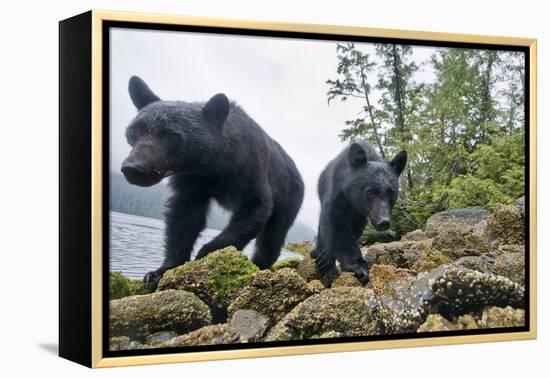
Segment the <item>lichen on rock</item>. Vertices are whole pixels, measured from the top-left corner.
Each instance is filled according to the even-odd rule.
[[[126,336],[136,340],[142,340],[147,336],[159,331],[173,331],[180,334],[199,328],[210,323],[212,318],[209,308],[194,294],[180,290],[168,290],[145,295],[138,295],[110,301],[109,316],[109,328],[110,336]]]
[[[233,247],[228,247],[209,254],[204,258],[186,263],[176,268],[166,271],[159,282],[157,291],[161,291],[170,289],[185,290],[193,293],[210,306],[215,323],[221,321],[226,317],[227,307],[239,292],[243,288],[251,282],[253,276],[259,269],[242,254]]]
[[[229,316],[233,315],[236,311],[245,309],[250,310],[254,310],[268,317],[272,325],[279,321],[287,313],[298,304],[309,296],[313,294],[305,280],[292,269],[288,268],[284,268],[273,272],[269,270],[264,270],[256,273],[248,286],[244,288],[228,308]]]
[[[500,244],[525,244],[524,229],[524,218],[522,212],[518,207],[510,205],[497,204],[494,209],[494,213],[489,217],[487,227],[485,231],[486,235],[493,243]]]
[[[410,268],[412,271],[419,272],[425,272],[430,271],[444,264],[447,264],[451,262],[451,258],[445,255],[441,251],[435,250],[427,249],[422,251],[419,258],[414,262]]]
[[[376,307],[372,290],[356,287],[338,287],[325,290],[308,298],[298,305],[270,330],[265,341],[309,339],[313,337],[325,335],[329,332],[336,332],[344,336],[360,336],[378,334],[381,330],[374,314]]]

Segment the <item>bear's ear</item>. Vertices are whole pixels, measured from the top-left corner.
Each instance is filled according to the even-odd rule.
[[[136,108],[140,110],[147,105],[153,102],[159,101],[161,99],[155,95],[143,80],[137,76],[132,76],[129,81],[129,86],[128,88],[131,99]]]
[[[203,107],[202,111],[204,117],[208,122],[221,129],[229,113],[230,104],[228,99],[224,93],[218,93],[211,98]]]
[[[357,143],[354,143],[350,145],[348,153],[348,158],[350,163],[353,168],[357,168],[365,165],[367,162],[366,152],[365,151],[361,145]]]
[[[398,176],[399,175],[403,172],[407,161],[407,152],[403,150],[397,154],[389,164],[390,164],[390,166]]]

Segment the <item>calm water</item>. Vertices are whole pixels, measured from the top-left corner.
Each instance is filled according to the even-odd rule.
[[[163,260],[163,246],[164,222],[160,220],[110,211],[110,271],[119,271],[129,278],[140,279],[148,272],[159,267]],[[192,258],[202,246],[221,232],[219,230],[205,229],[195,244],[195,249]],[[300,257],[300,255],[283,249],[280,259],[293,256]],[[254,243],[252,241],[244,250],[245,255],[250,256],[253,250]]]

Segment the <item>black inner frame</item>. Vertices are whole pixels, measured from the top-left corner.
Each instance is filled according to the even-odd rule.
[[[102,88],[102,129],[103,157],[102,161],[103,185],[102,224],[103,232],[102,303],[103,307],[102,352],[103,357],[115,357],[183,353],[206,351],[231,350],[291,346],[330,344],[384,340],[417,339],[438,337],[526,332],[530,330],[530,248],[529,244],[530,226],[530,144],[530,55],[528,46],[515,46],[492,44],[430,41],[409,39],[314,33],[260,30],[205,26],[174,25],[138,22],[110,21],[102,21],[103,44],[102,49],[102,63],[103,67]],[[525,254],[525,325],[521,327],[505,327],[501,328],[401,334],[365,336],[287,341],[262,342],[239,344],[209,345],[185,347],[143,349],[139,350],[109,351],[109,285],[110,195],[109,167],[110,163],[110,35],[110,28],[120,28],[144,30],[186,32],[237,35],[255,37],[273,37],[297,39],[335,41],[341,42],[390,43],[418,46],[462,48],[523,52],[525,59],[525,129]]]

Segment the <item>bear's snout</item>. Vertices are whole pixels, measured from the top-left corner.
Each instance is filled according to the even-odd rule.
[[[162,178],[161,174],[150,170],[145,168],[144,166],[133,161],[125,160],[122,165],[121,170],[126,179],[130,184],[142,186],[150,186],[159,182]]]

